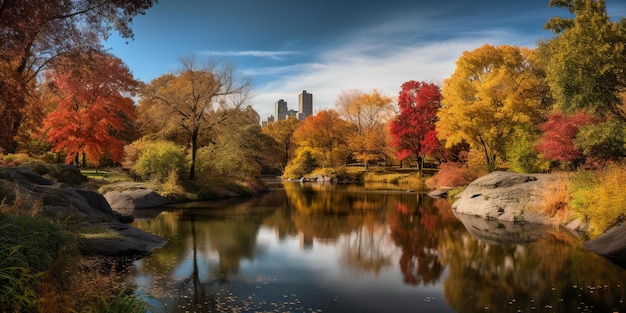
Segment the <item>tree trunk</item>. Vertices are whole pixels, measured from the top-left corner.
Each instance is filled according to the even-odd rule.
[[[191,146],[192,144],[191,151],[191,162],[189,175],[189,179],[191,180],[195,180],[195,172],[196,156],[198,147],[197,146],[198,135],[198,131],[199,130],[195,129],[192,134],[191,139]]]

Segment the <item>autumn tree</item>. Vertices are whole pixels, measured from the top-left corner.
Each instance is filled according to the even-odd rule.
[[[580,127],[592,123],[592,117],[585,113],[581,112],[571,116],[559,113],[553,113],[548,116],[548,121],[542,124],[541,128],[544,133],[536,147],[539,152],[544,154],[549,160],[557,161],[576,166],[583,161],[583,151],[575,146],[574,141],[579,131]]]
[[[574,114],[583,109],[598,117],[614,116],[626,122],[626,115],[620,93],[626,89],[626,19],[622,18],[620,22],[613,22],[607,14],[604,0],[551,0],[549,6],[567,9],[575,17],[552,17],[544,27],[551,30],[557,35],[547,43],[550,53],[547,68],[547,81],[552,90],[558,108],[563,113]]]
[[[124,120],[135,118],[134,102],[131,98],[135,94],[138,84],[122,60],[104,52],[90,49],[76,49],[58,58],[47,76],[46,85],[47,100],[52,101],[53,110],[44,118],[45,139],[53,145],[52,151],[66,153],[66,163],[77,161],[79,156],[83,155],[83,167],[86,162],[85,157],[97,164],[106,154],[115,162],[122,163],[124,156],[124,141],[115,136],[124,129]]]
[[[134,16],[145,13],[156,1],[152,0],[100,0],[96,1],[78,0],[69,1],[61,0],[44,0],[12,1],[0,1],[0,114],[3,118],[3,123],[0,123],[0,149],[13,152],[16,146],[15,138],[24,120],[31,117],[25,112],[37,99],[34,93],[36,80],[43,70],[56,58],[78,47],[97,49],[101,47],[100,40],[108,37],[114,29],[124,38],[133,38],[131,23]]]
[[[293,136],[299,147],[298,150],[305,150],[310,151],[302,156],[317,156],[316,163],[323,167],[334,166],[332,165],[345,163],[349,154],[348,149],[347,138],[354,133],[354,126],[346,121],[340,118],[338,112],[334,110],[325,110],[305,119],[295,131]]]
[[[280,154],[279,160],[280,161],[282,171],[293,156],[296,146],[296,144],[293,139],[293,134],[295,130],[299,125],[300,121],[293,117],[291,117],[286,119],[273,122],[262,128],[263,133],[272,138],[277,146]]]
[[[411,155],[416,155],[418,162],[420,173],[423,168],[423,157],[432,153],[439,145],[437,138],[435,124],[437,121],[437,112],[441,106],[442,95],[438,86],[431,83],[419,82],[410,80],[402,84],[400,93],[398,99],[398,105],[400,112],[390,124],[390,130],[393,140],[391,144],[397,148],[397,157],[401,161]]]
[[[271,161],[271,150],[270,137],[262,132],[258,113],[252,107],[248,106],[244,108],[237,107],[228,109],[226,113],[227,118],[224,123],[216,127],[217,135],[211,143],[201,148],[198,154],[198,172],[206,176],[228,177],[238,179],[256,178],[261,175],[263,167]]]
[[[341,93],[335,103],[335,105],[342,118],[355,126],[355,133],[348,138],[348,144],[352,153],[354,154],[354,158],[368,165],[371,161],[384,159],[385,155],[385,149],[388,145],[385,124],[390,118],[393,111],[392,99],[382,95],[374,89],[371,93],[364,93],[358,90],[348,90]]]
[[[472,51],[466,52],[457,60],[455,72],[444,81],[442,106],[437,115],[439,120],[436,124],[437,136],[446,140],[446,147],[465,141],[473,148],[483,152],[488,171],[496,170],[497,160],[506,158],[506,149],[511,137],[524,125],[538,125],[542,119],[545,97],[537,92],[540,81],[527,58],[528,50],[511,46],[495,46],[485,45]]]
[[[223,62],[209,61],[201,65],[193,55],[182,60],[182,69],[176,73],[171,73],[158,77],[142,88],[139,110],[139,116],[143,133],[174,140],[189,147],[191,156],[189,179],[195,180],[196,154],[202,143],[209,143],[215,140],[216,127],[227,120],[229,109],[238,108],[246,102],[250,85],[248,80],[239,78],[236,74],[234,66]]]

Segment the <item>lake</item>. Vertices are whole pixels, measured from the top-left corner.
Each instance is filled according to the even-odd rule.
[[[137,210],[134,226],[164,237],[169,243],[149,256],[133,263],[127,276],[156,312],[539,312],[626,312],[626,270],[582,247],[584,236],[561,229],[536,225],[516,225],[455,215],[448,200],[430,198],[423,193],[412,192],[395,185],[322,184],[286,182],[273,184],[273,192],[252,199],[186,204],[162,211]]]

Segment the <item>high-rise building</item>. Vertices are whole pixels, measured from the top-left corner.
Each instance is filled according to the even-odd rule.
[[[288,111],[287,104],[287,102],[282,99],[277,100],[275,103],[274,117],[276,121],[285,120],[286,120]]]
[[[299,94],[298,99],[298,109],[299,115],[299,119],[303,120],[307,117],[312,115],[313,113],[313,95],[309,93],[306,92],[306,90],[304,90]]]

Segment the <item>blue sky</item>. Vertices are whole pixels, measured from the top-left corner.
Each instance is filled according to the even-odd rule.
[[[535,47],[537,41],[552,38],[552,33],[543,29],[544,23],[552,16],[568,16],[568,11],[558,8],[548,8],[548,0],[507,0],[493,1],[441,0],[437,1],[413,0],[360,1],[324,0],[161,0],[143,16],[136,17],[133,24],[135,39],[127,42],[113,35],[104,45],[124,61],[138,79],[146,82],[180,68],[180,58],[194,54],[201,60],[207,58],[227,59],[237,65],[238,72],[253,79],[253,91],[250,103],[263,119],[273,113],[274,102],[281,98],[287,101],[290,109],[297,109],[297,95],[303,90],[313,94],[314,112],[334,107],[335,100],[342,90],[357,89],[370,92],[375,89],[387,96],[396,97],[403,82],[413,80],[440,83],[453,73],[456,61],[464,51],[470,51],[485,44]],[[622,0],[607,0],[607,10],[612,18],[626,16],[626,6]]]

